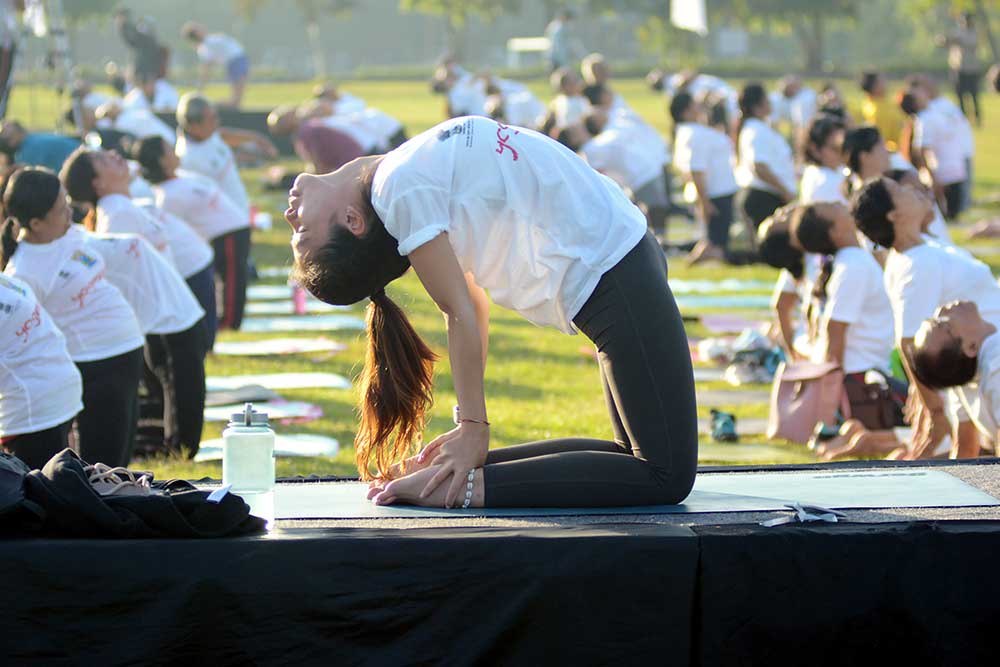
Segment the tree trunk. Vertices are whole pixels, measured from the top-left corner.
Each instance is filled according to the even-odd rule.
[[[446,20],[446,51],[461,63],[464,58],[464,27],[465,23],[464,19],[459,19],[449,16]]]
[[[802,51],[804,68],[807,73],[819,73],[822,69],[824,53],[824,43],[825,37],[823,21],[821,14],[815,14],[794,24],[796,34],[799,40]]]
[[[982,0],[976,0],[975,4],[979,23],[982,27],[986,35],[990,47],[993,60],[994,63],[1000,63],[1000,48],[991,29],[989,18]]]

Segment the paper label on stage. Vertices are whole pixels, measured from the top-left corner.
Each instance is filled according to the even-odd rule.
[[[948,473],[934,470],[903,470],[896,471],[703,474],[698,477],[693,491],[681,505],[610,508],[537,508],[443,509],[400,506],[376,506],[366,499],[367,485],[355,482],[279,484],[276,491],[277,519],[343,519],[471,517],[478,516],[501,517],[705,513],[787,511],[786,505],[796,502],[834,509],[915,508],[998,506],[1000,501]]]

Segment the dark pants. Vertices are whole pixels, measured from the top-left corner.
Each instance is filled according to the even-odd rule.
[[[981,72],[957,72],[955,75],[955,91],[962,111],[967,117],[971,117],[968,109],[966,105],[966,97],[971,98],[972,110],[977,124],[981,124],[981,116],[979,100],[979,93],[981,77]]]
[[[248,266],[247,262],[250,250],[250,228],[244,228],[219,236],[211,241],[215,254],[214,264],[216,277],[217,301],[222,307],[218,324],[220,329],[229,329],[238,330],[242,322],[246,298],[246,291],[248,279]]]
[[[770,216],[785,203],[783,199],[774,193],[763,190],[749,188],[742,191],[742,197],[741,208],[746,218],[752,225],[754,232],[764,220]]]
[[[945,207],[944,216],[949,221],[955,221],[965,208],[967,182],[963,181],[944,186]]]
[[[216,333],[218,326],[217,305],[215,289],[214,268],[210,263],[206,268],[186,279],[187,284],[204,311],[206,316],[201,320],[205,335],[205,352],[211,352],[214,347]]]
[[[686,335],[677,305],[667,283],[667,267],[662,250],[649,232],[630,253],[602,277],[597,287],[573,322],[597,347],[605,395],[615,436],[614,441],[574,438],[538,442],[489,451],[484,470],[486,506],[494,507],[533,506],[537,507],[624,506],[680,503],[693,487],[697,464],[698,430],[693,373]]]
[[[4,439],[4,448],[12,453],[33,469],[41,469],[50,458],[68,446],[68,438],[73,419],[48,429],[32,433],[22,434],[9,438]]]
[[[728,250],[730,229],[733,218],[735,194],[727,196],[712,198],[711,202],[717,211],[707,222],[707,236],[710,243],[724,250]]]
[[[76,418],[79,452],[80,457],[89,463],[101,462],[113,467],[126,465],[130,461],[138,420],[138,386],[142,374],[143,362],[142,347],[111,358],[76,364],[83,381],[83,410]]]
[[[170,452],[183,452],[192,458],[199,449],[203,426],[206,390],[204,360],[206,352],[203,323],[200,319],[194,326],[182,332],[160,335],[152,334],[148,336],[145,351],[145,359],[147,367],[155,377],[162,400],[165,445]]]

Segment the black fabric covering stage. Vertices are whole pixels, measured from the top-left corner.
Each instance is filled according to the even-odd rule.
[[[0,544],[0,559],[5,565],[3,664],[41,664],[60,661],[91,664],[398,664],[455,665],[478,664],[590,664],[618,660],[690,663],[691,611],[697,564],[697,541],[690,530],[671,526],[610,526],[553,530],[440,529],[428,530],[291,530],[260,538],[176,541],[7,541]]]

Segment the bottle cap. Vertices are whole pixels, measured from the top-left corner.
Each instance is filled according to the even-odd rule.
[[[232,413],[229,426],[269,426],[268,417],[267,413],[254,411],[252,402],[245,403],[244,411],[239,413]]]

